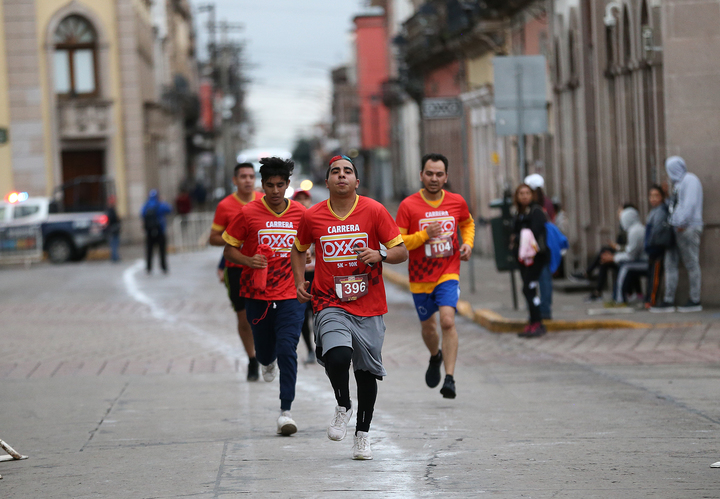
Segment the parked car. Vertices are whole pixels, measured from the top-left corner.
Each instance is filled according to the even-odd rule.
[[[61,263],[72,260],[82,260],[86,256],[88,249],[105,243],[106,239],[105,230],[108,224],[108,216],[102,211],[62,213],[52,213],[53,201],[47,197],[29,197],[24,193],[13,193],[0,202],[0,228],[39,227],[42,237],[42,247],[47,253],[50,260],[54,263]],[[14,249],[8,246],[6,250]]]

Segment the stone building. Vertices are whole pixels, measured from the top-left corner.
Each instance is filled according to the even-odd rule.
[[[644,217],[647,212],[647,190],[650,185],[667,181],[663,163],[666,157],[677,154],[685,158],[689,170],[698,175],[703,184],[705,229],[701,247],[701,266],[703,270],[703,302],[720,304],[720,285],[708,278],[720,269],[720,261],[712,249],[720,238],[720,207],[711,193],[719,181],[717,173],[720,162],[720,145],[717,139],[720,128],[720,95],[717,90],[720,79],[720,0],[686,2],[671,0],[553,0],[551,4],[552,55],[551,61],[554,90],[555,158],[549,181],[565,203],[571,223],[571,255],[576,265],[583,265],[617,230],[616,208],[627,201],[636,204]]]
[[[0,128],[8,129],[9,141],[0,145],[0,191],[20,190],[35,195],[50,195],[56,186],[83,175],[105,175],[114,179],[120,215],[128,220],[123,234],[126,239],[138,239],[141,233],[139,211],[150,189],[157,188],[166,199],[172,200],[187,170],[183,126],[187,117],[177,113],[166,96],[179,93],[192,94],[196,84],[192,22],[186,0],[148,1],[144,0],[4,0],[0,8]]]

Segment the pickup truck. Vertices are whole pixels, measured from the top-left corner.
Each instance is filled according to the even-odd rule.
[[[88,249],[106,243],[105,229],[108,223],[108,217],[102,212],[88,212],[52,213],[53,200],[46,197],[28,197],[22,193],[14,193],[5,201],[0,201],[0,230],[13,231],[22,228],[39,227],[42,237],[42,249],[47,252],[49,259],[54,263],[61,263],[71,260],[76,261],[81,260],[86,256]],[[12,244],[4,245],[6,250],[12,250]]]

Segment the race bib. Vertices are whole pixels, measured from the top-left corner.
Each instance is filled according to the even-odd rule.
[[[453,249],[452,238],[448,236],[441,236],[429,240],[425,245],[425,254],[427,258],[445,258],[453,255]]]
[[[343,276],[335,276],[334,279],[336,295],[343,302],[353,301],[367,294],[369,286],[368,274],[357,274],[359,275]]]

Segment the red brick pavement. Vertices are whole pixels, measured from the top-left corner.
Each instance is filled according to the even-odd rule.
[[[0,367],[0,379],[28,379],[81,376],[116,376],[233,373],[244,373],[246,360],[235,331],[234,316],[225,301],[213,302],[183,298],[161,302],[158,306],[172,318],[169,322],[153,318],[147,306],[131,301],[32,305],[20,304],[1,304],[0,309],[3,331],[0,335],[4,352]],[[470,367],[481,364],[543,362],[580,363],[599,365],[682,364],[720,363],[720,325],[712,324],[680,328],[676,327],[639,330],[592,330],[551,333],[540,339],[522,340],[511,334],[489,333],[473,323],[459,319],[461,346],[458,363]],[[385,319],[391,325],[384,350],[386,366],[423,365],[427,362],[427,354],[421,341],[418,324],[409,305],[398,304]],[[199,328],[216,343],[205,341],[196,334]]]

